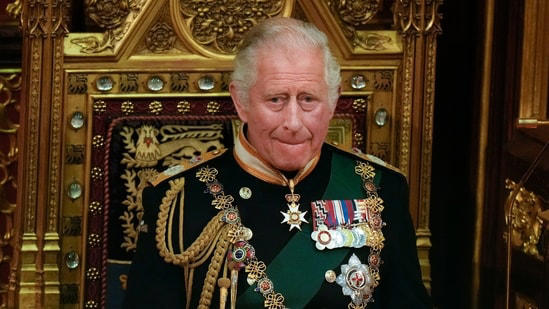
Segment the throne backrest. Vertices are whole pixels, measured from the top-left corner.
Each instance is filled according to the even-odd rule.
[[[142,213],[141,191],[148,180],[164,169],[197,156],[206,151],[231,146],[240,123],[228,93],[232,57],[244,34],[256,21],[278,15],[291,16],[312,22],[328,35],[333,50],[342,65],[342,94],[329,130],[328,140],[375,155],[409,173],[411,151],[417,151],[411,143],[412,126],[423,118],[414,116],[409,87],[412,74],[403,49],[404,36],[395,29],[393,22],[392,1],[372,1],[373,6],[360,5],[361,14],[356,14],[341,1],[233,1],[229,9],[232,22],[222,18],[218,6],[201,7],[201,2],[166,0],[155,1],[129,0],[113,6],[108,19],[99,13],[107,7],[96,3],[87,8],[88,18],[95,22],[104,32],[70,33],[65,40],[65,62],[66,84],[63,105],[65,121],[63,146],[64,155],[62,184],[65,192],[61,210],[63,219],[61,281],[61,301],[63,305],[90,308],[102,307],[117,308],[123,296],[127,271],[136,245]],[[416,223],[419,215],[416,209],[412,211]]]

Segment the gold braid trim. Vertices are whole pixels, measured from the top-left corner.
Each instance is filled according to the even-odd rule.
[[[169,181],[170,189],[167,190],[160,206],[158,218],[156,224],[156,245],[160,255],[166,262],[181,266],[185,266],[198,260],[208,249],[225,223],[220,220],[223,215],[223,212],[221,212],[210,220],[197,239],[193,242],[189,248],[178,254],[168,250],[166,242],[166,225],[168,220],[171,202],[176,198],[178,194],[184,195],[184,187],[185,179],[183,177]],[[181,195],[181,200],[185,197]]]
[[[227,224],[223,228],[222,226],[221,235],[218,241],[205,278],[204,283],[199,302],[198,309],[205,309],[210,308],[212,297],[217,280],[222,264],[225,259],[230,242],[229,241],[228,232],[231,226]]]

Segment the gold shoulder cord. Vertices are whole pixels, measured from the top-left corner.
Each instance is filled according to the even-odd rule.
[[[195,241],[191,245],[188,249],[184,250],[182,253],[176,254],[168,249],[166,242],[166,226],[169,216],[170,206],[175,202],[179,193],[181,202],[184,198],[184,178],[179,178],[169,182],[170,187],[167,191],[165,196],[162,200],[156,226],[156,241],[159,252],[166,262],[181,266],[185,268],[185,284],[187,292],[187,303],[186,308],[189,308],[192,288],[192,281],[193,270],[204,263],[214,251],[214,254],[208,269],[201,295],[198,308],[209,308],[216,280],[224,257],[225,257],[228,247],[228,231],[229,227],[221,220],[222,212],[211,219]]]

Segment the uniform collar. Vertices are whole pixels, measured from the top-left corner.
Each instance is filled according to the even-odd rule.
[[[244,131],[245,124],[241,124],[238,136],[236,139],[233,153],[237,162],[243,170],[256,177],[264,181],[274,184],[285,186],[289,185],[289,181],[283,173],[275,168],[261,157],[255,148],[250,144],[245,135]],[[313,171],[319,160],[320,152],[306,164],[304,168],[299,171],[293,179],[294,184],[296,185]]]

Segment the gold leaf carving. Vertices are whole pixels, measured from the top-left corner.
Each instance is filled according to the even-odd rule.
[[[130,11],[129,4],[129,0],[87,0],[86,3],[88,17],[94,21],[99,27],[106,29],[112,29],[120,27],[128,15]]]
[[[146,38],[146,45],[148,49],[154,53],[161,53],[169,50],[173,48],[175,43],[176,39],[175,33],[170,25],[164,22],[161,22],[156,24],[150,29],[147,37]]]
[[[198,43],[216,51],[227,54],[234,54],[243,38],[244,34],[256,24],[265,19],[277,15],[282,11],[284,0],[268,1],[259,0],[255,1],[244,0],[222,1],[208,1],[204,0],[192,1],[180,0],[181,10],[186,22],[189,26],[193,37]]]
[[[388,36],[376,33],[365,33],[355,32],[353,35],[353,44],[362,48],[366,50],[377,51],[381,51],[385,50],[389,48],[388,44],[392,43],[392,39]]]
[[[14,19],[18,19],[20,17],[22,10],[22,0],[17,0],[12,3],[7,4],[6,9],[8,15]]]
[[[514,247],[519,249],[523,252],[539,259],[543,259],[539,252],[537,247],[543,230],[543,220],[538,216],[542,213],[541,201],[539,197],[534,193],[527,190],[523,187],[517,188],[517,184],[511,180],[506,179],[505,184],[505,188],[510,190],[508,200],[512,197],[513,192],[518,189],[518,193],[513,201],[514,205],[512,212],[512,229],[511,242]]]
[[[388,49],[387,44],[391,43],[392,39],[388,36],[377,33],[368,32],[364,33],[358,31],[358,28],[367,24],[382,8],[382,0],[367,0],[357,1],[335,0],[327,0],[328,5],[338,18],[339,23],[341,24],[343,33],[350,41],[354,47],[358,46],[366,50],[376,51],[380,51]]]
[[[87,92],[87,84],[88,80],[86,74],[80,74],[72,73],[74,74],[69,74],[69,86],[68,88],[69,94],[83,94]]]
[[[189,77],[186,73],[178,72],[180,73],[175,73],[171,75],[170,80],[171,81],[170,88],[172,92],[184,92],[188,90],[188,81]]]
[[[99,26],[105,30],[101,39],[95,36],[78,37],[71,40],[72,43],[81,47],[80,53],[99,53],[108,49],[113,50],[126,34],[132,23],[139,14],[146,0],[86,0],[87,15]]]
[[[337,13],[340,17],[342,21],[349,25],[355,26],[356,27],[367,24],[378,12],[382,6],[382,0],[366,0],[358,1],[336,0],[329,0],[328,3],[330,7],[334,8]]]
[[[17,186],[16,181],[18,149],[17,146],[17,134],[19,118],[19,104],[17,95],[21,90],[21,73],[1,73],[0,76],[0,222],[4,223],[0,225],[0,269],[8,269],[12,259],[13,246],[11,246],[14,233],[14,212],[16,205],[16,192]],[[0,308],[5,304],[5,295],[7,292],[8,278],[3,276],[0,280]]]
[[[376,90],[391,91],[392,91],[393,87],[393,71],[376,71],[374,75],[374,87]]]
[[[411,0],[397,0],[394,4],[394,10],[393,8],[395,22],[399,27],[403,34],[407,34],[418,33],[439,32],[441,31],[440,24],[440,15],[438,12],[438,8],[442,2],[442,0],[410,1]]]
[[[120,88],[121,92],[134,92],[138,90],[138,75],[135,73],[128,73],[126,74],[121,74],[120,81]]]

